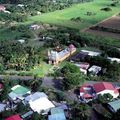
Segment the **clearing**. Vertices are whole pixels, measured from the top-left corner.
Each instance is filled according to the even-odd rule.
[[[81,4],[75,4],[73,5],[69,8],[62,10],[58,10],[54,12],[47,13],[40,15],[34,16],[29,18],[29,21],[25,23],[36,22],[40,22],[52,24],[60,26],[68,27],[71,28],[80,29],[80,30],[93,25],[105,19],[110,17],[115,14],[119,13],[120,9],[120,3],[118,3],[116,7],[114,7],[110,6],[113,1],[107,0],[95,0],[92,2],[88,2]],[[100,9],[104,8],[107,7],[111,8],[111,11],[106,11]],[[72,19],[73,18],[75,19]]]
[[[107,36],[111,37],[120,39],[118,38],[120,38],[120,16],[115,16],[111,17],[111,18],[100,23],[92,27],[92,29],[90,28],[87,29],[83,32],[93,33],[91,34],[97,35],[109,37]]]

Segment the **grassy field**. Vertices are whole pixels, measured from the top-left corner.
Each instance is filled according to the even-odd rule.
[[[29,21],[34,22],[41,22],[53,24],[62,26],[67,27],[73,28],[80,29],[80,30],[90,26],[113,15],[118,13],[119,11],[120,13],[120,3],[116,6],[118,7],[111,7],[111,6],[109,7],[113,10],[108,12],[100,10],[102,8],[106,7],[112,3],[112,0],[94,0],[94,2],[90,2],[81,4],[76,4],[69,8],[62,10],[58,10],[54,12],[42,14],[43,15],[34,16],[29,18]],[[77,18],[75,17],[80,17],[82,21],[81,22],[71,21],[71,18]],[[93,15],[88,16],[87,13],[88,12],[94,13],[93,14]]]
[[[36,66],[35,68],[30,71],[32,73],[36,75],[36,74],[40,77],[44,77],[48,72],[49,74],[49,71],[52,66],[53,65],[50,65],[44,62],[43,62],[39,65],[41,66]]]

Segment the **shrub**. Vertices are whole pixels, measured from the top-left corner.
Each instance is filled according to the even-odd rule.
[[[113,10],[109,7],[104,7],[106,8],[101,8],[102,11],[107,11],[105,12],[110,11],[111,11]]]

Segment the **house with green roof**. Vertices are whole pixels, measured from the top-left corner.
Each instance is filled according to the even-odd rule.
[[[10,99],[14,101],[18,99],[23,100],[25,95],[32,93],[31,92],[29,89],[20,85],[17,85],[11,88],[12,91],[8,94]]]
[[[116,111],[120,109],[120,99],[118,100],[116,100],[108,103],[108,105],[109,109],[113,112],[118,112]]]

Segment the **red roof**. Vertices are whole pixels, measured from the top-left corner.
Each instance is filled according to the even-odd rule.
[[[72,44],[70,44],[69,47],[70,49],[74,49],[76,47]]]
[[[87,93],[82,96],[87,99],[92,98],[93,98],[93,96]]]
[[[95,89],[96,93],[100,92],[104,90],[113,90],[114,92],[115,89],[111,83],[105,82],[99,82],[101,83],[97,83],[93,85],[94,89]]]
[[[91,85],[87,84],[83,84],[80,88],[80,92],[85,92],[85,91],[86,86],[87,88]]]
[[[7,118],[4,120],[21,120],[20,116],[19,115],[19,114],[15,115],[14,115]]]

